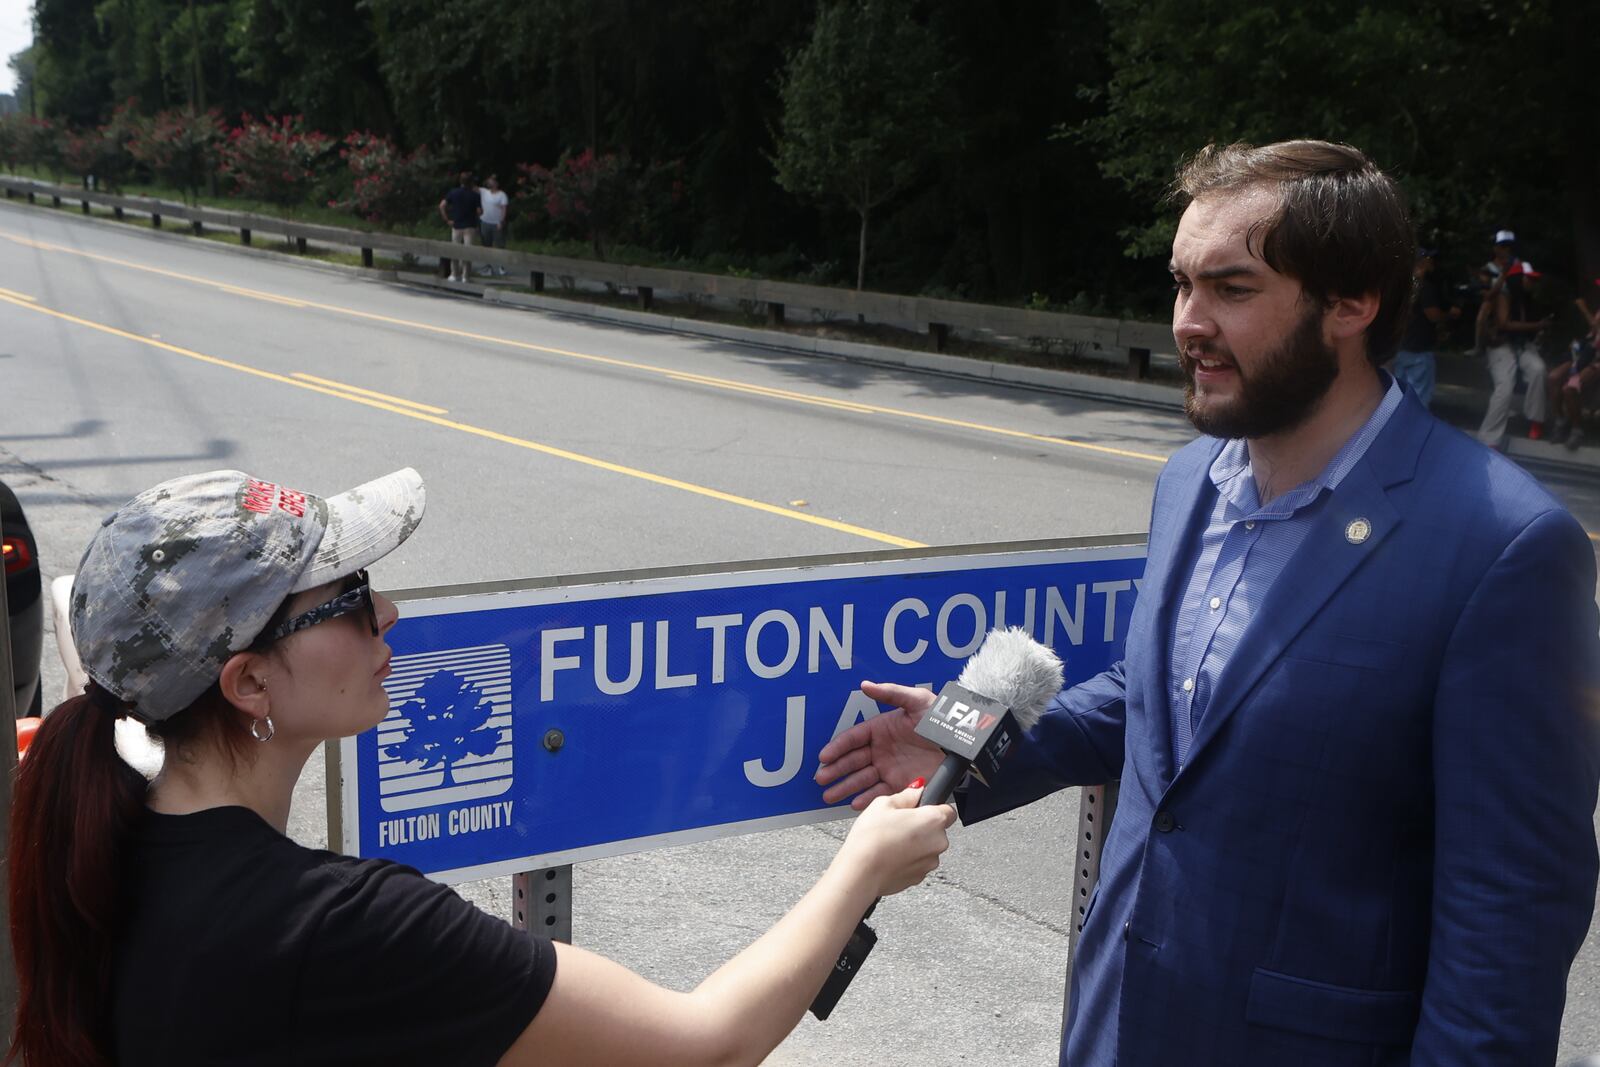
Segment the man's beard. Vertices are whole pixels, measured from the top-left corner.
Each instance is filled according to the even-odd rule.
[[[1324,342],[1321,334],[1322,310],[1314,304],[1308,307],[1290,334],[1249,371],[1234,359],[1232,363],[1240,384],[1237,397],[1225,405],[1203,408],[1197,398],[1194,379],[1196,359],[1218,351],[1204,341],[1192,344],[1179,360],[1186,377],[1185,410],[1192,424],[1202,433],[1221,438],[1260,438],[1293,429],[1306,420],[1337,378],[1339,369],[1336,351]]]

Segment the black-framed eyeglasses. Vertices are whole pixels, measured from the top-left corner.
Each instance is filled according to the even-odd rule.
[[[358,570],[348,577],[346,590],[325,603],[286,620],[261,636],[257,643],[266,644],[280,640],[295,633],[319,624],[364,609],[372,635],[377,637],[380,633],[370,582],[365,570]]]

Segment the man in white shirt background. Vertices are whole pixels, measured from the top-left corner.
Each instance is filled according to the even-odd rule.
[[[479,189],[482,209],[479,221],[482,244],[486,247],[505,248],[509,211],[509,198],[501,188],[497,175],[491,174]],[[508,272],[503,266],[487,265],[483,273],[504,275]]]

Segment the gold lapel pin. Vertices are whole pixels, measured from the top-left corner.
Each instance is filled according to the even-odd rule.
[[[1371,523],[1365,518],[1358,518],[1351,521],[1346,527],[1345,536],[1348,542],[1352,544],[1361,544],[1369,538],[1372,532]]]

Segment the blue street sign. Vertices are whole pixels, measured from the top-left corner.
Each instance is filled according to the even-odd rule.
[[[1119,657],[1145,561],[1144,544],[1079,547],[1054,547],[953,554],[896,553],[873,559],[786,561],[712,574],[676,574],[405,600],[388,640],[393,649],[389,715],[377,728],[340,744],[339,779],[343,851],[405,862],[443,881],[456,882],[850,815],[848,806],[825,807],[813,778],[818,750],[836,733],[881,710],[857,688],[862,678],[939,686],[955,677],[991,627],[1021,626],[1062,655],[1070,684],[1099,673]]]

